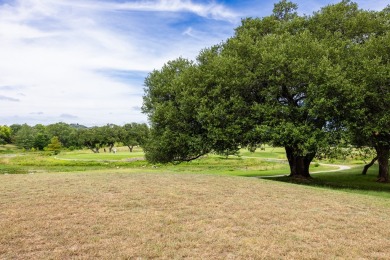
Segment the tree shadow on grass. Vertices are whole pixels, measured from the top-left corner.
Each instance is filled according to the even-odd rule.
[[[337,172],[321,173],[313,174],[311,179],[302,179],[292,178],[287,176],[279,177],[263,177],[263,179],[308,186],[324,188],[329,189],[346,191],[356,193],[361,193],[377,195],[390,198],[390,183],[377,183],[377,167],[373,167],[366,175],[362,175],[361,172],[362,169],[360,167],[349,170]]]

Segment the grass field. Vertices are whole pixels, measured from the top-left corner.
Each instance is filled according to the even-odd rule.
[[[390,255],[390,245],[389,229],[390,201],[386,199],[294,185],[251,178],[199,174],[145,173],[135,169],[71,173],[44,173],[21,175],[0,175],[0,259],[76,259],[95,258],[108,259],[157,258],[161,259],[184,258],[211,259],[255,259],[274,258],[317,259],[342,258],[355,259],[359,258],[384,259]]]
[[[373,167],[365,177],[360,174],[362,165],[340,172],[329,172],[313,174],[312,180],[296,181],[282,177],[272,178],[277,181],[249,177],[288,174],[288,165],[282,161],[284,154],[282,148],[268,149],[254,153],[242,151],[242,156],[225,158],[217,155],[209,155],[192,162],[175,165],[152,165],[144,161],[142,150],[130,153],[124,148],[116,154],[103,153],[95,154],[89,151],[64,152],[55,157],[44,153],[22,153],[11,146],[0,150],[0,196],[0,259],[148,259],[152,258],[165,259],[191,258],[208,259],[337,259],[386,259],[390,254],[389,218],[390,214],[390,185],[375,182],[377,168]],[[312,172],[334,170],[333,166],[324,166],[313,163]]]
[[[282,157],[283,156],[272,152],[266,152],[250,153],[251,156],[247,156],[248,152],[243,151],[243,157],[231,156],[227,158],[216,155],[209,155],[197,160],[176,165],[150,165],[144,159],[144,155],[141,149],[137,149],[133,152],[128,152],[127,148],[118,148],[118,153],[93,153],[88,150],[63,152],[55,156],[49,156],[48,154],[39,152],[35,153],[26,153],[6,154],[0,157],[0,173],[19,173],[40,172],[44,171],[51,172],[70,172],[102,169],[123,168],[151,168],[160,170],[162,169],[180,173],[198,173],[243,176],[268,176],[286,174],[289,168],[286,162],[278,161],[268,161],[264,158],[273,158],[268,156]],[[330,166],[321,166],[313,164],[312,169],[313,172],[317,171],[332,170],[337,168]]]

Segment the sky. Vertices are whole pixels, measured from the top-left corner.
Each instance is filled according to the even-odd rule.
[[[200,50],[222,42],[233,35],[242,18],[267,16],[272,13],[273,5],[278,1],[251,0],[100,0],[0,0],[0,125],[22,124],[26,123],[30,125],[41,124],[47,125],[58,122],[77,123],[89,126],[101,126],[109,123],[121,125],[132,122],[147,123],[147,117],[141,111],[145,77],[155,69],[159,69],[168,61],[179,57],[194,59]],[[295,0],[299,7],[298,13],[310,15],[325,5],[340,2],[331,0]],[[356,0],[360,8],[372,10],[381,10],[389,4],[390,0]]]

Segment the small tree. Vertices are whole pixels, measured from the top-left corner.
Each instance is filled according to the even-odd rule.
[[[27,125],[27,124],[23,124],[25,125],[22,125],[16,134],[14,138],[15,138],[15,145],[20,148],[22,148],[26,150],[28,150],[34,147],[35,142],[36,132],[33,127]]]
[[[148,137],[149,133],[149,129],[147,125],[145,124],[133,123],[129,123],[131,124],[126,124],[122,127],[121,138],[121,142],[128,147],[130,152],[134,152],[133,151],[134,146],[140,145],[142,146],[145,142]]]
[[[102,139],[102,145],[108,145],[109,147],[109,152],[112,152],[112,150],[115,144],[116,143],[120,141],[121,127],[114,124],[108,124],[105,126],[99,127],[98,130],[100,132]]]
[[[100,127],[95,127],[83,129],[80,129],[78,133],[79,133],[79,144],[82,146],[88,147],[93,153],[99,153],[99,149],[103,147],[106,143],[104,139],[104,137]]]
[[[62,146],[61,142],[60,142],[58,137],[56,136],[55,136],[51,138],[50,142],[46,148],[47,151],[53,151],[55,155],[59,154],[61,150]]]
[[[3,126],[0,125],[0,144],[6,144],[11,142],[12,129],[9,127],[5,125]]]

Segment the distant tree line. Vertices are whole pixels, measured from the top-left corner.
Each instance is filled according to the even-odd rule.
[[[107,148],[110,153],[114,145],[120,143],[128,147],[131,153],[134,146],[142,145],[148,137],[149,133],[149,127],[145,124],[135,123],[131,123],[120,126],[112,124],[108,124],[104,126],[87,127],[77,124],[68,124],[62,122],[48,125],[38,124],[34,126],[30,126],[26,124],[15,124],[8,126],[0,126],[0,144],[14,144],[18,147],[28,150],[45,150],[45,149],[58,151],[58,147],[69,149],[74,149],[87,148],[91,150],[95,153],[99,153],[101,149]]]
[[[340,145],[371,148],[375,151],[379,166],[378,182],[389,182],[390,130],[390,5],[381,11],[360,10],[357,4],[347,0],[326,6],[309,16],[298,16],[296,4],[283,0],[276,4],[271,15],[260,18],[246,18],[235,30],[235,34],[224,42],[201,51],[195,61],[179,58],[168,62],[159,70],[155,70],[146,77],[143,111],[148,117],[151,124],[151,137],[145,146],[146,158],[152,162],[190,161],[210,152],[222,154],[236,153],[240,147],[252,148],[262,143],[284,147],[290,167],[290,177],[310,178],[309,165],[315,156],[322,155]]]

